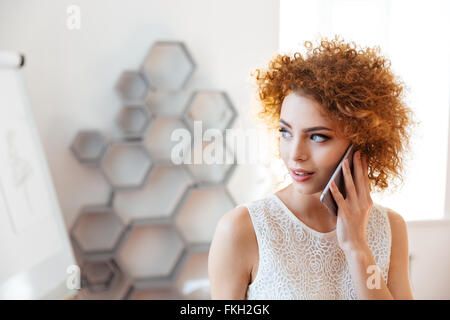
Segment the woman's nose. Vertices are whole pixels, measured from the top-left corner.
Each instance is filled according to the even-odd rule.
[[[308,157],[309,151],[306,143],[300,139],[296,139],[292,145],[291,156],[293,160],[306,160]]]

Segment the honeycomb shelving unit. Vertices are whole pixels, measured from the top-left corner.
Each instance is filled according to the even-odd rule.
[[[148,109],[145,105],[137,105],[129,104],[122,108],[116,119],[116,121],[121,130],[123,134],[124,138],[128,140],[141,139],[151,121],[151,115]]]
[[[109,139],[98,130],[82,130],[77,133],[70,147],[80,164],[94,166],[104,175],[112,190],[108,203],[99,205],[85,204],[70,231],[73,247],[82,258],[81,269],[83,286],[93,292],[112,290],[111,285],[119,275],[126,279],[127,287],[122,299],[209,299],[209,284],[207,272],[207,257],[215,226],[222,215],[237,205],[226,186],[237,166],[232,150],[223,142],[224,155],[234,162],[221,164],[209,163],[190,163],[173,164],[173,152],[175,145],[185,159],[194,155],[192,140],[185,142],[175,142],[172,138],[175,129],[194,137],[196,121],[202,121],[203,129],[215,135],[224,134],[238,115],[227,93],[221,90],[187,90],[186,85],[194,72],[196,65],[186,45],[179,41],[158,41],[152,44],[147,55],[137,70],[125,70],[119,77],[115,89],[123,105],[116,118],[116,123],[121,131],[121,138]],[[201,152],[211,147],[212,141],[205,141],[200,147]]]
[[[81,164],[97,166],[105,151],[108,142],[106,138],[100,131],[96,130],[82,130],[78,132],[70,148],[74,155]]]

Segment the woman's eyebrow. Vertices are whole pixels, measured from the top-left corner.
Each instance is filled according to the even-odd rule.
[[[314,127],[306,128],[302,130],[302,131],[306,133],[307,132],[323,130],[333,131],[332,129],[322,126],[316,126]],[[282,123],[288,127],[292,129],[292,127],[285,121],[281,119],[280,118],[279,122]]]

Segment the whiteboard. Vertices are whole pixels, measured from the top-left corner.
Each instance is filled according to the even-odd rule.
[[[37,129],[32,117],[20,68],[24,61],[20,54],[0,50],[0,299],[62,299],[74,293],[66,287],[67,267],[76,264],[68,235],[61,213]]]

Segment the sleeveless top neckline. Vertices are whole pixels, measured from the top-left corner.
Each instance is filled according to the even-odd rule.
[[[270,196],[238,205],[247,207],[257,239],[259,260],[257,273],[253,282],[248,285],[245,299],[297,299],[357,299],[345,255],[339,246],[336,235],[336,229],[327,233],[322,233],[310,228],[293,214],[274,192]],[[373,255],[383,280],[387,283],[390,259],[391,233],[389,221],[386,208],[374,202],[369,217],[367,229],[367,243]]]
[[[276,198],[274,199],[279,203],[281,207],[288,215],[294,219],[294,221],[310,231],[320,236],[327,237],[331,237],[335,236],[336,232],[336,227],[333,231],[327,232],[320,232],[312,228],[307,225],[292,212],[285,204],[275,193],[270,193],[270,197]]]

